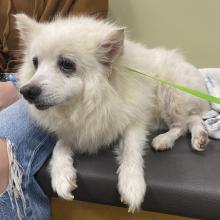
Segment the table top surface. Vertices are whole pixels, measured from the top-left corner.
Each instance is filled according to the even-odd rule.
[[[178,140],[172,150],[164,152],[156,152],[149,146],[145,156],[145,177],[147,184],[147,190],[142,208],[148,210],[191,217],[206,219],[220,219],[220,141],[216,140],[210,140],[207,149],[203,152],[196,152],[191,148],[190,135],[186,135]],[[75,166],[77,170],[77,181],[78,187],[74,194],[77,200],[87,201],[118,206],[123,206],[120,202],[120,198],[117,189],[117,165],[112,147],[111,149],[100,151],[97,155],[77,155],[75,159]],[[46,163],[37,175],[37,179],[48,196],[56,195],[52,191],[50,183],[50,178],[46,168]]]

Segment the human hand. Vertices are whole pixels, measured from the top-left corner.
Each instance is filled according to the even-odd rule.
[[[0,110],[1,110],[6,107],[13,103],[14,102],[18,99],[19,99],[19,95],[18,91],[15,86],[14,86],[12,82],[8,81],[9,82],[0,82]]]

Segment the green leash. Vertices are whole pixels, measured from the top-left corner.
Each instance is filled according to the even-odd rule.
[[[194,90],[179,84],[171,82],[171,81],[164,80],[159,78],[159,77],[152,76],[149,74],[138,70],[133,68],[127,67],[127,69],[131,72],[137,73],[139,74],[147,77],[162,83],[170,86],[171,87],[172,87],[185,92],[194,96],[201,98],[210,102],[220,104],[220,98],[213,96],[207,94],[199,91],[198,90]]]

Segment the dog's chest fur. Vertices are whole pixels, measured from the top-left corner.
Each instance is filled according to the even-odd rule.
[[[64,109],[51,109],[48,111],[39,111],[35,109],[37,108],[32,108],[31,111],[35,119],[42,125],[51,131],[55,132],[58,136],[60,138],[67,144],[72,146],[74,150],[81,152],[87,152],[92,153],[97,152],[99,148],[110,145],[114,141],[122,134],[125,128],[129,123],[130,119],[128,115],[121,108],[120,110],[121,105],[114,105],[114,102],[110,103],[107,102],[102,104],[99,108],[95,107],[92,109],[85,108],[85,106],[81,108],[79,107],[74,109],[70,107],[66,107],[66,105]]]

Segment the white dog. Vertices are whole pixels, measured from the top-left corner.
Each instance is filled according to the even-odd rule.
[[[59,139],[54,149],[51,164],[52,186],[59,196],[70,200],[74,198],[71,192],[76,186],[76,171],[73,166],[74,152],[82,152],[95,153],[102,146],[107,146],[114,141],[119,138],[118,157],[119,166],[118,171],[118,189],[121,196],[121,200],[129,206],[129,211],[133,211],[139,208],[144,199],[146,188],[143,167],[143,157],[147,133],[152,129],[164,124],[168,127],[169,131],[154,138],[152,145],[157,150],[171,149],[178,138],[189,130],[192,135],[192,146],[195,150],[203,151],[208,141],[208,136],[202,124],[201,114],[209,108],[209,104],[200,99],[168,87],[139,75],[128,71],[127,67],[133,67],[171,81],[176,82],[195,89],[206,92],[204,83],[197,69],[185,61],[181,55],[175,51],[169,51],[160,48],[148,49],[140,44],[129,41],[125,38],[123,29],[107,22],[88,17],[82,17],[58,18],[49,23],[39,23],[23,14],[17,14],[16,23],[24,48],[24,62],[20,69],[21,92],[26,100],[30,103],[30,109],[33,116],[40,124],[58,135]]]

